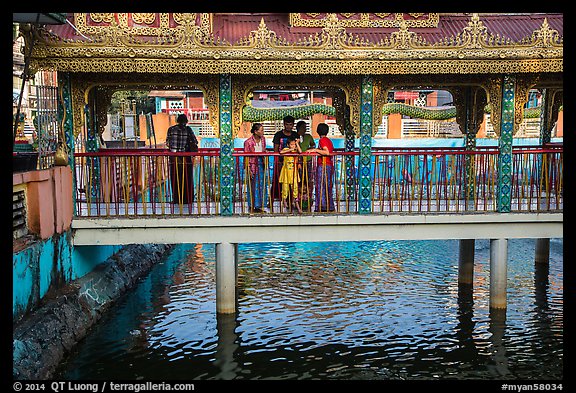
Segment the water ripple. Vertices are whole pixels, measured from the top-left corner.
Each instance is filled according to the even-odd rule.
[[[563,269],[562,242],[553,238],[547,282],[535,280],[534,243],[528,240],[509,240],[508,307],[505,321],[491,314],[489,308],[489,241],[475,241],[474,290],[468,297],[462,297],[457,286],[459,241],[425,241],[322,243],[251,243],[239,245],[238,284],[238,313],[230,316],[215,315],[215,261],[214,245],[190,245],[178,247],[131,293],[99,324],[61,370],[62,377],[68,379],[129,379],[134,378],[161,379],[164,374],[179,379],[494,379],[502,378],[562,379],[563,343]]]

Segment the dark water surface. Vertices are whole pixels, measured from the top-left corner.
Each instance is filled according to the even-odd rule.
[[[215,311],[215,245],[179,245],[132,291],[125,296],[101,321],[61,367],[58,378],[104,380],[309,379],[429,380],[470,379],[495,380],[543,380],[560,381],[563,377],[563,243],[561,239],[551,239],[549,269],[534,264],[535,240],[511,239],[508,244],[508,307],[505,313],[489,313],[489,240],[476,240],[473,291],[459,289],[457,282],[459,241],[409,241],[240,244],[238,248],[238,312],[232,315],[218,316]]]

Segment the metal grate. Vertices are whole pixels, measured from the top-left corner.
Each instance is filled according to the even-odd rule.
[[[17,239],[24,236],[28,234],[28,231],[26,217],[26,213],[25,194],[23,190],[19,191],[13,192],[13,239]]]
[[[45,169],[53,166],[53,154],[57,148],[59,128],[58,117],[58,90],[57,86],[52,86],[36,85],[37,106],[36,110],[35,125],[37,137],[39,157],[39,168]]]

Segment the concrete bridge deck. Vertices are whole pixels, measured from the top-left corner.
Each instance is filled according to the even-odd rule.
[[[73,219],[74,245],[104,245],[162,243],[204,243],[289,242],[344,241],[399,240],[491,239],[530,238],[563,238],[563,213],[492,213],[488,212],[468,213],[444,213],[405,213],[333,215],[329,214],[313,215],[277,215],[157,217],[120,218],[116,217],[78,218]]]

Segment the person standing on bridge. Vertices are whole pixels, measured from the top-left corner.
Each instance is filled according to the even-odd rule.
[[[290,205],[296,208],[301,215],[302,211],[300,205],[299,191],[300,177],[299,178],[300,166],[299,157],[292,155],[283,157],[283,165],[279,177],[279,181],[282,186],[282,202],[286,210],[290,211]],[[297,154],[301,153],[299,144],[296,138],[293,136],[289,138],[288,146],[284,148],[280,151],[280,154]]]
[[[190,205],[194,199],[193,160],[192,156],[169,155],[169,171],[173,197],[172,203],[177,204],[181,204],[185,203]],[[172,153],[187,152],[198,152],[198,141],[193,132],[191,127],[187,126],[188,120],[186,114],[179,114],[177,118],[177,124],[168,128],[166,140],[167,146]]]
[[[291,138],[298,139],[298,134],[293,130],[295,121],[294,116],[288,115],[283,118],[283,129],[275,133],[273,140],[274,153],[278,153],[283,149],[288,146],[288,139]],[[283,164],[283,157],[279,156],[274,156],[274,164],[272,186],[271,194],[273,200],[281,199],[281,187],[278,179],[279,179],[280,172]]]
[[[334,151],[333,142],[327,137],[329,130],[329,126],[325,123],[319,123],[317,126],[317,132],[320,137],[317,149],[312,149],[320,155],[317,162],[315,184],[315,212],[331,212],[335,211],[333,192],[333,185],[334,169],[333,160],[331,156]]]
[[[311,156],[304,155],[302,158],[302,164],[300,167],[300,192],[302,203],[302,208],[309,211],[312,205],[313,179],[314,179],[313,172],[313,160]],[[301,152],[312,151],[308,149],[315,149],[315,142],[311,134],[307,132],[307,124],[303,119],[296,124],[296,130],[299,136],[299,143]]]
[[[248,182],[248,206],[251,213],[263,213],[262,207],[267,205],[267,190],[265,186],[265,161],[265,157],[261,155],[254,155],[245,157],[247,161],[246,181]],[[266,139],[264,135],[264,128],[262,123],[254,123],[251,129],[252,136],[244,141],[244,151],[248,153],[262,153],[266,151]]]

